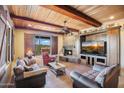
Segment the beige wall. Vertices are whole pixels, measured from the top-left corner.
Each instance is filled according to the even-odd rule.
[[[63,35],[59,35],[58,38],[58,53],[60,53],[61,55],[63,48]]]
[[[17,57],[24,57],[24,31],[22,30],[15,30],[14,35],[14,45],[15,57],[17,60]]]
[[[15,59],[17,59],[17,57],[24,57],[24,33],[37,34],[38,34],[41,35],[39,34],[44,35],[42,34],[47,35],[49,34],[40,33],[42,32],[38,32],[34,31],[36,32],[27,30],[16,29],[14,33],[14,47],[15,55]],[[62,50],[63,46],[63,35],[58,35],[58,52]],[[50,35],[51,35],[51,34],[50,33]]]

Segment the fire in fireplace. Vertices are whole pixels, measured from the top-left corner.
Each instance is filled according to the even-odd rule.
[[[64,53],[65,57],[67,55],[72,55],[72,50],[66,50],[65,48]]]

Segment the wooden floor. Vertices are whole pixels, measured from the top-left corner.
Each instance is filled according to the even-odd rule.
[[[67,62],[62,62],[65,66],[66,64],[66,75],[64,75],[56,77],[56,76],[53,72],[52,73],[49,69],[46,77],[46,83],[45,88],[72,88],[72,80],[70,76],[70,72],[72,71],[76,71],[82,73],[86,72],[86,71],[90,70],[90,67],[86,66],[87,65],[83,65]]]

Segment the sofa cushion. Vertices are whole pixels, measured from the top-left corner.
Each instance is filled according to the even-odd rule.
[[[75,71],[72,71],[70,74],[71,78],[75,81],[73,83],[77,84],[76,85],[76,87],[80,88],[84,87],[83,88],[87,87],[98,88],[98,84],[93,80],[89,79],[89,78]],[[74,86],[73,85],[73,87],[74,87]]]
[[[94,70],[91,70],[83,74],[85,76],[89,78],[90,79],[95,80],[96,76],[100,73],[99,72]]]
[[[33,69],[33,68],[26,66],[24,67],[25,71],[25,72],[30,71],[34,70]]]
[[[30,59],[28,65],[29,66],[30,66],[36,63],[36,60],[34,59]]]
[[[36,62],[40,67],[45,66],[43,64],[43,60],[42,56],[36,56],[35,59],[36,57]]]
[[[26,57],[26,58],[23,59],[26,65],[29,66],[30,66],[36,63],[36,61],[35,57],[33,57],[30,59]]]
[[[101,85],[103,88],[104,84],[104,81],[107,74],[113,70],[113,68],[117,65],[113,65],[109,67],[107,67],[101,71],[95,79],[95,81]]]
[[[31,67],[33,70],[37,70],[41,68],[40,67],[39,65],[35,63],[36,64],[31,65]]]

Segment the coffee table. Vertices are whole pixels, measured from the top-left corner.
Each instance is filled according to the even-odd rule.
[[[56,76],[59,76],[67,73],[65,71],[66,66],[65,65],[61,63],[52,62],[47,64],[49,65],[51,70]]]

